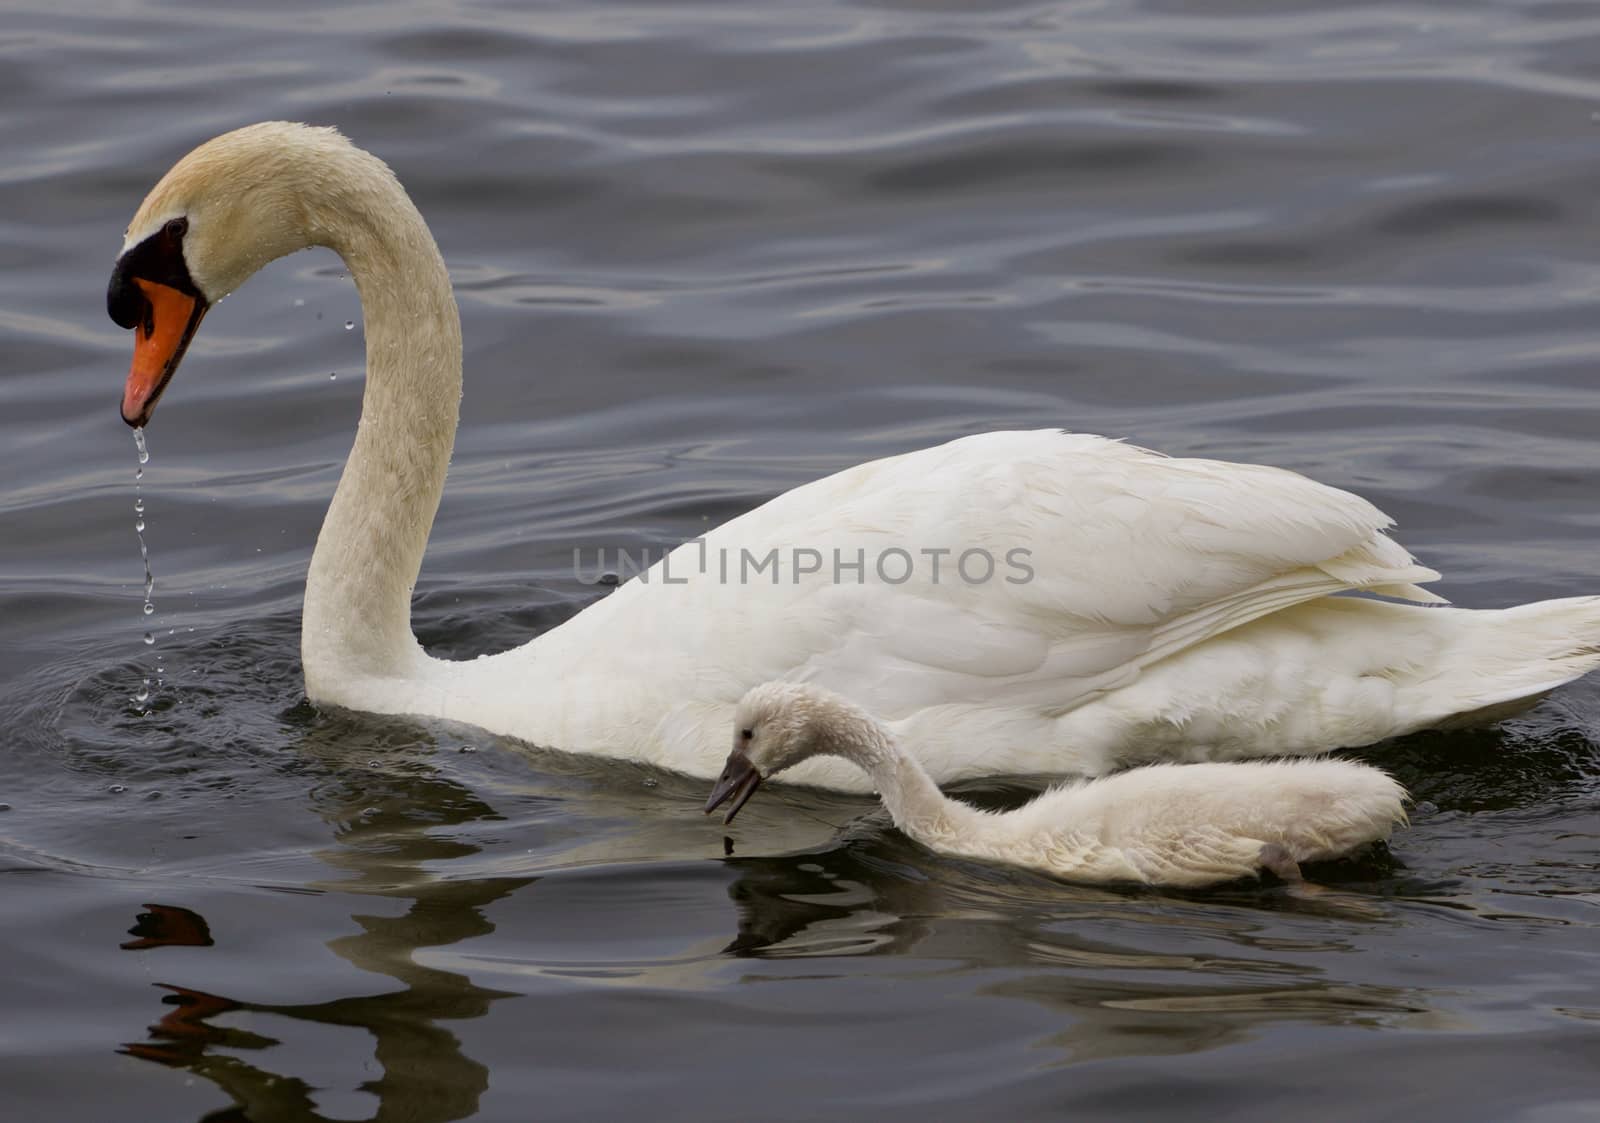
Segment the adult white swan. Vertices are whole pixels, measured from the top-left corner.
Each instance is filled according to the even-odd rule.
[[[1390,520],[1361,498],[1273,468],[1165,457],[1098,437],[1051,431],[990,433],[859,466],[789,492],[692,543],[568,622],[515,650],[463,663],[429,658],[410,631],[410,600],[451,457],[461,390],[460,324],[445,265],[423,220],[386,165],[331,130],[268,122],[223,135],[190,152],[151,191],[131,223],[107,293],[111,318],[137,334],[121,412],[129,425],[144,426],[207,309],[269,261],[313,245],[341,255],[360,291],[366,324],[367,374],[360,427],[310,562],[301,638],[306,688],[312,701],[368,711],[448,718],[559,749],[646,761],[713,777],[736,702],[751,685],[781,678],[837,689],[891,723],[939,782],[998,773],[1097,773],[1138,760],[1204,759],[1328,750],[1454,721],[1485,720],[1523,706],[1600,663],[1600,598],[1578,598],[1492,612],[1431,608],[1331,595],[1355,589],[1421,602],[1439,601],[1414,583],[1437,578],[1383,533]],[[861,790],[862,773],[839,760],[813,760],[794,770],[794,780]]]

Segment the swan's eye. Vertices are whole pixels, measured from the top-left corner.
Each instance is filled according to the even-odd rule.
[[[169,220],[165,225],[164,230],[167,236],[175,240],[182,238],[188,228],[187,217],[180,217]]]
[[[745,728],[740,731],[740,738],[745,741],[749,741],[753,739],[753,730],[749,728]]]

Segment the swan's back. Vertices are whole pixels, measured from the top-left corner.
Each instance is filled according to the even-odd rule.
[[[1294,862],[1330,859],[1387,836],[1396,824],[1405,822],[1405,791],[1392,777],[1373,767],[1346,760],[1316,759],[1179,765],[1153,765],[1053,791],[1018,812],[1017,830],[1024,835],[1055,832],[1096,865],[1124,866],[1127,877],[1169,885],[1200,885],[1256,874],[1263,865],[1263,847],[1274,846]]]

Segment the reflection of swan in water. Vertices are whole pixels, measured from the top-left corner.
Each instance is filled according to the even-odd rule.
[[[235,1100],[236,1108],[207,1117],[211,1120],[321,1119],[310,1084],[272,1071],[270,1049],[280,1042],[262,1034],[211,1023],[218,1015],[240,1011],[368,1032],[375,1040],[374,1054],[383,1075],[358,1085],[379,1101],[373,1119],[403,1118],[416,1123],[445,1123],[474,1116],[488,1084],[488,1069],[464,1053],[459,1037],[439,1023],[484,1017],[492,1003],[511,994],[478,986],[464,975],[418,964],[416,951],[474,939],[495,929],[483,910],[535,879],[498,877],[445,881],[425,871],[428,864],[472,853],[475,848],[428,832],[495,816],[490,806],[437,774],[413,784],[395,776],[375,778],[384,791],[365,786],[339,799],[322,793],[317,811],[339,831],[339,845],[318,856],[354,876],[310,888],[411,900],[402,916],[356,915],[360,932],[332,939],[327,947],[354,967],[399,981],[401,989],[310,1003],[271,1003],[229,997],[162,982],[167,1013],[150,1030],[150,1040],[123,1046],[124,1053],[184,1069],[211,1081]],[[211,938],[203,917],[185,907],[148,905],[123,947],[133,951],[171,945],[206,946]],[[368,845],[358,811],[373,806],[381,823],[382,845]],[[220,1048],[261,1054],[260,1064],[216,1050]]]
[[[330,946],[355,966],[390,974],[406,988],[380,994],[340,998],[320,1003],[284,1004],[238,1000],[170,984],[160,984],[169,1010],[150,1030],[150,1042],[126,1044],[122,1052],[182,1068],[210,1080],[235,1099],[244,1119],[325,1119],[315,1109],[311,1088],[302,1080],[273,1073],[267,1056],[261,1066],[213,1050],[268,1050],[279,1040],[249,1031],[212,1025],[208,1019],[238,1010],[331,1026],[364,1029],[376,1039],[374,1054],[384,1075],[360,1086],[380,1101],[374,1118],[387,1118],[383,1104],[408,1104],[406,1118],[428,1123],[465,1119],[477,1112],[479,1098],[488,1086],[488,1070],[463,1052],[458,1037],[437,1022],[483,1017],[494,1000],[511,995],[478,987],[465,977],[416,965],[409,956],[415,948],[454,943],[492,930],[479,908],[519,886],[476,881],[449,886],[462,901],[451,907],[432,894],[420,898],[402,917],[360,917],[366,932],[334,941]]]
[[[1033,1041],[1066,1061],[1205,1052],[1245,1041],[1275,1025],[1390,1026],[1434,1030],[1459,1027],[1426,990],[1393,985],[1383,968],[1361,953],[1367,935],[1393,931],[1390,925],[1320,926],[1315,959],[1275,938],[1281,913],[1324,917],[1339,910],[1288,893],[1209,893],[1203,902],[1143,889],[1112,890],[930,855],[875,815],[847,827],[848,843],[794,857],[733,857],[726,863],[738,872],[727,890],[737,910],[738,928],[728,954],[773,963],[767,971],[747,967],[748,977],[782,982],[781,961],[798,960],[805,976],[858,986],[875,973],[860,967],[828,969],[826,962],[852,956],[890,957],[906,966],[883,966],[876,977],[903,977],[925,971],[936,977],[941,1008],[952,1014],[950,998],[982,1000],[993,1036],[1039,1024],[1037,1014],[988,1005],[997,997],[1048,1011],[1047,1030]],[[1379,876],[1381,864],[1340,866],[1344,877]]]

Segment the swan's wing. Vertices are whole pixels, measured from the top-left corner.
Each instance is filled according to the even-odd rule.
[[[1097,437],[1042,431],[987,434],[861,466],[786,494],[707,536],[702,553],[779,551],[778,580],[736,583],[723,611],[707,611],[724,625],[721,658],[730,681],[784,676],[810,679],[856,698],[886,720],[931,706],[961,702],[1032,705],[1060,712],[1133,679],[1144,666],[1288,605],[1354,588],[1438,601],[1412,583],[1438,578],[1383,533],[1391,520],[1359,497],[1280,469],[1164,456]],[[824,556],[820,574],[793,573],[794,550],[814,550]],[[885,579],[875,560],[900,549],[915,563],[909,580],[899,554]],[[864,555],[864,574],[850,567]]]

